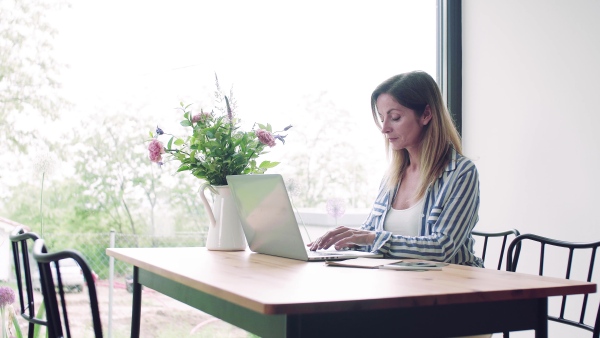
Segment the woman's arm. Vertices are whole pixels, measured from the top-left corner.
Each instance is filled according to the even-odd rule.
[[[465,249],[464,244],[478,219],[479,195],[479,182],[477,170],[471,161],[465,158],[461,158],[453,170],[445,171],[442,175],[432,186],[426,196],[427,219],[422,230],[423,236],[408,236],[392,235],[391,231],[383,231],[383,221],[389,202],[390,194],[382,190],[379,195],[370,214],[360,229],[341,227],[332,230],[312,243],[308,244],[312,250],[326,249],[332,246],[338,249],[345,247],[352,247],[357,250],[384,253],[387,257],[408,258],[415,258],[439,261],[451,261],[461,248]],[[468,252],[464,252],[456,263],[462,263],[469,261]]]
[[[428,212],[425,227],[422,232],[424,236],[405,236],[393,235],[389,232],[374,228],[374,222],[366,222],[361,229],[376,231],[376,236],[372,246],[365,247],[364,250],[383,253],[388,257],[416,258],[440,261],[449,261],[465,243],[478,218],[479,196],[479,182],[477,170],[473,163],[465,158],[461,158],[457,163],[455,170],[447,171],[429,188],[434,191],[428,191],[426,204]]]
[[[364,224],[372,224],[376,223],[377,218],[381,216],[385,211],[387,207],[387,203],[390,194],[385,187],[384,182],[382,181],[379,192],[372,209],[361,229],[352,228],[341,226],[329,231],[325,234],[307,245],[312,250],[327,249],[333,245],[337,250],[350,247],[356,250],[363,251],[371,251],[371,243],[373,243],[376,236],[375,228],[366,228]]]

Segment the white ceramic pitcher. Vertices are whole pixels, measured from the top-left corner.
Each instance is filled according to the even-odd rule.
[[[200,188],[200,195],[210,220],[210,224],[206,242],[207,250],[234,251],[246,250],[246,241],[236,208],[230,190],[229,186],[215,186],[205,183]],[[212,208],[205,195],[206,187],[213,193],[213,206]]]

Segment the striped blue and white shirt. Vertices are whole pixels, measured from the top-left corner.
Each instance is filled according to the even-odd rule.
[[[383,183],[381,187],[372,209],[361,229],[377,232],[373,245],[362,246],[359,250],[383,253],[386,257],[401,258],[415,258],[481,267],[483,267],[483,262],[480,258],[475,256],[473,249],[474,240],[471,236],[471,232],[478,220],[479,198],[479,181],[477,169],[472,161],[460,155],[452,148],[452,158],[439,178],[427,189],[419,233],[417,237],[396,235],[384,230],[384,221],[387,213],[390,208],[397,189],[391,193]]]

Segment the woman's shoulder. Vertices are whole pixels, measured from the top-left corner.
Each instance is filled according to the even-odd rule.
[[[472,159],[459,153],[454,149],[452,149],[451,161],[448,165],[447,171],[448,170],[471,171],[477,171],[476,166]]]

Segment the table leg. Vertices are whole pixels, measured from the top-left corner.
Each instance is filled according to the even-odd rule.
[[[535,331],[535,338],[548,338],[548,298],[543,298],[538,300],[539,305],[538,308],[538,322],[537,327]]]
[[[131,338],[139,338],[140,334],[141,308],[141,302],[142,286],[139,282],[139,272],[138,267],[134,266],[133,275],[133,296],[132,311],[131,334]]]

